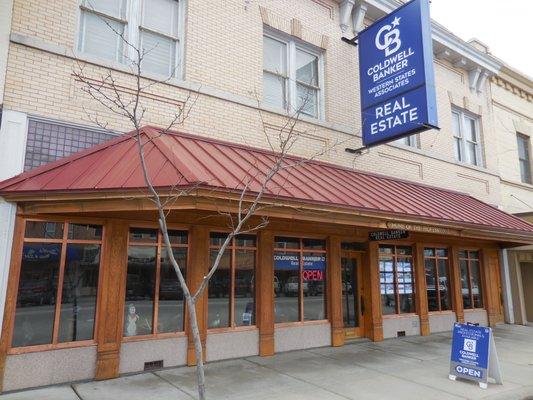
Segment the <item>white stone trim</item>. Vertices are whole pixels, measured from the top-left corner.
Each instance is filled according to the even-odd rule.
[[[499,253],[500,257],[501,267],[501,280],[503,288],[503,295],[505,323],[515,324],[513,301],[511,284],[509,266],[509,254],[507,249],[501,249]]]
[[[26,114],[14,111],[4,109],[2,115],[2,123],[0,127],[0,181],[10,178],[22,172],[24,168],[24,162],[27,134],[27,127],[28,119]],[[0,315],[3,316],[11,256],[16,210],[16,204],[7,202],[0,198]],[[0,318],[0,329],[2,322]]]

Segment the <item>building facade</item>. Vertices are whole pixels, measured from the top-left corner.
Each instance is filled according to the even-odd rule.
[[[175,141],[193,140],[189,146],[220,146],[228,152],[247,145],[245,157],[259,157],[287,123],[287,112],[304,106],[296,128],[299,138],[290,153],[304,158],[318,154],[314,179],[299,180],[300,196],[288,193],[266,229],[233,242],[222,274],[210,287],[198,308],[207,361],[344,343],[345,338],[367,337],[373,340],[449,330],[454,320],[494,324],[504,320],[502,293],[508,282],[500,280],[500,249],[531,244],[530,226],[487,205],[500,206],[510,187],[501,177],[500,132],[492,92],[503,64],[474,43],[466,43],[438,24],[432,24],[440,131],[429,131],[354,155],[343,149],[361,147],[357,48],[341,41],[400,5],[396,0],[371,1],[297,0],[291,8],[276,0],[234,0],[221,3],[189,0],[48,1],[3,0],[0,15],[0,53],[6,65],[0,72],[2,115],[0,130],[0,179],[5,180],[25,171],[32,171],[2,184],[0,263],[4,316],[0,352],[4,391],[81,379],[103,379],[141,370],[151,363],[165,367],[195,363],[191,340],[176,284],[161,253],[161,240],[154,213],[141,199],[130,201],[134,187],[109,181],[104,187],[78,175],[78,190],[59,179],[56,186],[41,185],[45,176],[75,173],[66,163],[47,164],[110,139],[109,152],[119,147],[128,122],[93,101],[76,75],[80,69],[97,84],[104,84],[109,70],[125,95],[135,86],[127,60],[135,55],[118,39],[116,31],[149,51],[142,74],[147,83],[164,79],[143,98],[146,108],[145,125],[163,127],[192,94],[195,104]],[[182,204],[172,217],[176,255],[186,267],[188,282],[194,286],[205,272],[226,228],[222,220],[206,215],[214,211],[208,191],[196,203]],[[408,239],[369,241],[369,232],[396,227],[410,232]],[[346,174],[346,188],[335,187],[321,176],[325,174]],[[121,160],[98,153],[102,180],[109,170],[104,161]],[[165,147],[158,150],[184,157],[186,147]],[[95,115],[108,126],[105,130],[93,125]],[[207,167],[191,162],[193,176]],[[122,179],[137,167],[124,164]],[[356,183],[361,187],[362,199],[350,187]],[[529,93],[521,112],[528,115]],[[383,200],[393,192],[397,203]],[[187,164],[177,170],[186,177]],[[213,172],[210,179],[225,180]],[[338,190],[351,200],[339,199]]]
[[[533,217],[532,147],[531,143],[533,135],[533,82],[531,78],[505,65],[498,75],[492,78],[491,87],[495,121],[495,127],[499,142],[499,162],[501,181],[501,206],[503,210],[519,216],[531,222]],[[507,318],[508,322],[527,325],[533,322],[532,296],[533,252],[533,246],[527,246],[516,249],[503,251],[504,269],[504,279],[508,285]]]

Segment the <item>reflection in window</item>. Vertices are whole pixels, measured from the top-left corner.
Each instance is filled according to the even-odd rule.
[[[379,251],[379,260],[380,282],[382,306],[382,313],[385,315],[390,314],[411,313],[415,313],[414,292],[414,271],[411,247],[399,246],[380,246]]]
[[[479,251],[473,251],[463,250],[459,252],[459,261],[461,280],[461,287],[463,302],[463,308],[466,309],[483,308],[482,292],[482,288],[480,270]]]
[[[255,302],[254,281],[256,261],[256,238],[252,235],[242,235],[231,240],[222,257],[215,273],[210,280],[208,288],[208,328],[218,328],[255,325]],[[210,266],[214,264],[220,248],[228,235],[223,233],[211,233],[210,238]]]
[[[428,307],[428,311],[440,311],[451,310],[451,302],[450,277],[448,261],[447,250],[443,249],[426,248],[424,251],[424,259],[427,295]]]
[[[183,292],[160,232],[156,229],[142,228],[131,228],[129,237],[128,260],[124,315],[124,336],[135,336],[184,331],[184,301]],[[187,246],[188,240],[186,231],[169,231],[169,237],[172,248],[172,253],[184,277],[186,276],[187,260]]]
[[[33,242],[25,242],[23,247],[18,288],[12,346],[16,347],[47,344],[55,345],[59,342],[70,342],[94,339],[95,314],[100,260],[102,227],[97,225],[67,224],[56,222],[26,221],[25,239],[47,239],[47,243]],[[65,229],[69,232],[92,232],[82,237],[86,242],[82,244],[70,243],[71,238],[78,239],[71,235],[64,236]],[[54,328],[55,313],[59,313],[59,324]]]
[[[93,337],[94,324],[96,313],[96,304],[98,281],[98,277],[100,258],[100,245],[94,244],[67,244],[66,264],[64,274],[58,342],[67,342],[81,340],[87,340]]]
[[[300,239],[280,237],[276,237],[274,257],[275,323],[320,320],[326,319],[326,253],[325,241],[313,239]]]

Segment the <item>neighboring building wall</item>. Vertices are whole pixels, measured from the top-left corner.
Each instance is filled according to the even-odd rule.
[[[533,160],[533,81],[528,77],[504,65],[499,75],[493,78],[491,82],[492,100],[496,134],[498,142],[498,166],[501,182],[501,208],[508,212],[516,214],[525,218],[533,212],[533,184],[522,181],[520,171],[517,134],[529,139],[529,157]],[[522,275],[525,269],[520,266],[529,260],[533,260],[533,245],[513,250],[509,250],[505,252],[507,259],[502,265],[502,281],[509,295],[506,296],[507,322],[522,324],[527,324],[529,319],[526,304],[532,301],[531,288],[527,291],[524,280],[528,278],[526,268],[526,276]],[[533,161],[529,168],[533,171]],[[533,222],[533,218],[529,217],[529,221]]]

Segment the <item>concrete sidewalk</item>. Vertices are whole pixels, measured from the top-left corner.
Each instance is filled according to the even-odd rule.
[[[482,390],[475,383],[448,380],[450,345],[450,334],[437,334],[426,337],[409,337],[376,343],[365,341],[358,341],[340,348],[323,348],[285,353],[266,358],[256,357],[212,363],[207,366],[208,399],[256,400],[277,399],[327,400],[354,399],[434,400],[459,399],[515,400],[533,399],[533,327],[503,325],[495,329],[496,345],[504,377],[504,385],[489,385],[488,390]],[[195,398],[195,369],[182,367],[123,377],[107,381],[78,383],[8,394],[0,396],[0,400],[123,400],[189,400]]]

